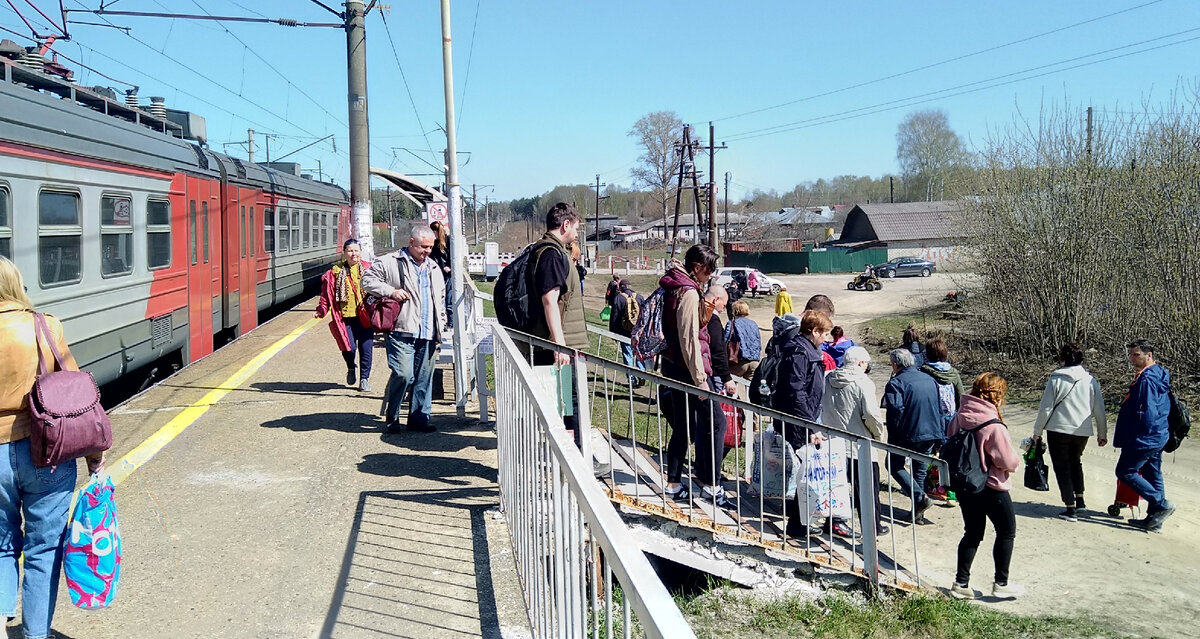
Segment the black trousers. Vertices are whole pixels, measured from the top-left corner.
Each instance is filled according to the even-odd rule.
[[[957,494],[964,522],[964,535],[958,545],[956,583],[965,585],[969,583],[971,565],[984,536],[987,521],[991,520],[996,532],[996,538],[993,550],[996,583],[1007,584],[1016,530],[1014,510],[1009,492],[985,488],[979,494]]]
[[[669,483],[680,483],[686,463],[689,443],[695,445],[695,454],[693,470],[695,477],[702,485],[715,486],[719,483],[719,464],[724,455],[724,440],[727,423],[717,401],[701,400],[698,396],[659,386],[659,401],[672,432],[667,448],[667,479]],[[691,375],[681,367],[664,358],[662,365],[663,376],[687,384],[692,384]]]
[[[854,506],[859,512],[860,526],[866,527],[868,523],[862,520],[862,516],[860,492],[860,475],[856,461],[848,459],[849,473],[852,479],[851,489],[853,493],[852,497]],[[881,478],[879,463],[872,461],[872,493],[874,497],[874,524],[877,529],[881,520],[881,504],[879,490]]]
[[[1084,479],[1081,459],[1089,438],[1085,436],[1046,431],[1046,437],[1048,450],[1056,480],[1059,487],[1062,502],[1069,507],[1075,507],[1077,497],[1082,496],[1084,492]]]

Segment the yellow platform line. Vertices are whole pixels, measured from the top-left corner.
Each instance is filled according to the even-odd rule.
[[[168,444],[228,394],[238,388],[284,348],[296,340],[320,320],[316,318],[311,318],[303,324],[259,353],[236,372],[196,402],[189,406],[108,469],[108,473],[114,484],[119,484],[136,470],[149,461]]]

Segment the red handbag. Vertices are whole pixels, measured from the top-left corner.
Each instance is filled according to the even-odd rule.
[[[745,415],[742,409],[733,406],[729,404],[721,403],[720,407],[727,421],[727,426],[724,439],[724,445],[727,448],[738,447],[742,445],[742,432],[744,427]]]
[[[108,450],[112,444],[112,433],[110,421],[100,403],[100,393],[92,375],[85,371],[73,371],[65,370],[52,333],[41,313],[34,313],[35,327],[35,342],[38,353],[39,371],[29,395],[31,454],[35,467],[55,466],[79,458]],[[49,370],[42,351],[41,342],[44,337],[55,358],[56,370]]]

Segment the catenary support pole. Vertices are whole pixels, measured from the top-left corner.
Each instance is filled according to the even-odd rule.
[[[350,168],[350,193],[352,217],[351,237],[358,238],[364,259],[374,259],[371,203],[370,199],[368,110],[367,101],[365,24],[363,0],[346,0],[345,7],[347,42],[349,144]]]
[[[453,329],[454,373],[455,403],[458,416],[464,417],[468,392],[466,380],[466,371],[464,310],[462,306],[465,250],[465,239],[463,235],[461,188],[458,182],[457,148],[455,118],[451,33],[450,0],[441,0],[441,17],[445,107],[447,145],[445,162],[446,166],[450,229],[452,245],[451,256],[452,260],[451,285],[453,308]]]
[[[718,243],[718,228],[716,223],[715,206],[716,201],[715,180],[715,154],[714,127],[711,121],[709,127],[709,167],[708,182],[709,244],[712,249],[719,252]]]
[[[248,159],[249,163],[254,164],[255,162],[255,150],[254,129],[248,129]]]

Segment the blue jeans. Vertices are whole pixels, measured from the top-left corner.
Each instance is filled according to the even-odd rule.
[[[925,496],[924,488],[928,467],[924,461],[912,459],[912,475],[905,467],[906,457],[902,455],[890,454],[890,470],[892,476],[900,486],[902,493],[906,496],[912,496],[914,505],[922,501]],[[934,441],[926,441],[903,444],[897,444],[916,452],[931,455],[938,442]]]
[[[22,622],[25,639],[41,639],[49,637],[62,567],[62,552],[71,498],[77,475],[76,461],[72,460],[56,467],[38,468],[32,463],[29,438],[0,445],[0,510],[4,514],[0,532],[0,614],[9,617],[16,616],[18,585],[18,557],[23,553],[24,578],[21,584]]]
[[[352,349],[348,351],[341,351],[349,370],[354,370],[354,363],[356,351],[359,358],[359,379],[368,379],[371,371],[374,342],[374,332],[372,328],[363,326],[357,317],[344,317],[343,319]]]
[[[637,360],[634,356],[632,345],[622,342],[620,345],[623,363],[627,366],[631,367],[635,367],[640,370],[645,370],[645,365],[641,360]],[[629,376],[629,381],[632,383],[636,378]]]
[[[410,334],[391,332],[387,334],[386,349],[388,364],[391,371],[384,397],[383,412],[389,424],[398,422],[401,405],[410,389],[412,393],[408,421],[409,426],[424,426],[429,423],[432,407],[432,378],[438,341],[417,339]]]
[[[1115,476],[1148,501],[1148,513],[1152,514],[1161,509],[1166,500],[1161,465],[1162,449],[1123,448],[1115,468]]]

